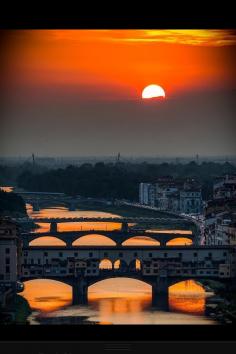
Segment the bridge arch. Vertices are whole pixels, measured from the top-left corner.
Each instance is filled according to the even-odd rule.
[[[113,269],[115,270],[126,271],[128,270],[128,265],[125,261],[121,259],[116,259],[118,260],[114,261],[113,265]]]
[[[100,260],[99,265],[99,269],[104,270],[109,270],[113,269],[113,264],[111,260],[107,258],[103,258],[105,259]]]
[[[128,238],[124,241],[122,243],[123,246],[132,246],[134,245],[145,246],[147,245],[160,246],[160,242],[153,237],[147,236],[133,236]]]
[[[112,240],[109,236],[101,234],[94,234],[86,233],[86,234],[76,237],[72,243],[72,246],[76,246],[87,245],[92,246],[101,245],[112,246],[116,246],[116,242]]]
[[[100,283],[103,283],[107,281],[109,282],[113,282],[115,280],[124,282],[124,280],[131,280],[134,284],[138,282],[141,285],[146,285],[150,291],[151,292],[152,283],[145,279],[145,280],[142,279],[137,276],[126,276],[128,275],[122,276],[118,275],[118,276],[114,274],[110,274],[110,275],[104,277],[99,279],[100,280],[94,279],[96,280],[91,280],[88,285],[88,289],[90,289],[94,286]],[[145,289],[140,288],[140,291],[142,291]],[[124,284],[124,287],[128,286],[126,285],[128,284]],[[109,289],[114,289],[114,285],[113,287]]]
[[[29,242],[29,246],[65,246],[67,245],[65,241],[59,237],[55,236],[38,236]]]
[[[63,280],[57,280],[50,278],[33,278],[24,280],[24,289],[21,294],[28,302],[31,308],[34,309],[44,311],[52,311],[57,310],[63,307],[71,304],[72,300],[72,286],[67,282]]]
[[[166,242],[166,246],[180,246],[185,245],[183,246],[188,246],[193,244],[193,241],[191,237],[188,237],[187,235],[182,237],[177,236],[179,237],[174,237],[169,240]]]
[[[205,314],[205,308],[206,303],[207,295],[205,288],[201,282],[194,280],[190,278],[185,280],[181,279],[176,280],[171,282],[168,289],[169,305],[170,310],[179,312],[195,314],[201,314],[201,315]]]
[[[136,258],[132,260],[129,264],[129,270],[132,271],[138,271],[142,269],[142,261],[140,259]]]

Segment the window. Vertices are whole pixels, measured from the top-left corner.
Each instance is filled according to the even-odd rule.
[[[149,253],[149,257],[152,257],[152,253]]]
[[[6,266],[6,273],[10,273],[10,266]]]
[[[38,259],[38,263],[40,266],[41,262],[41,259]]]
[[[225,258],[227,256],[227,252],[224,252],[223,255]]]
[[[59,257],[63,257],[63,252],[59,252]]]
[[[119,257],[123,257],[123,253],[119,253]]]
[[[87,271],[88,275],[90,272],[90,270],[88,268]]]
[[[104,252],[104,257],[108,257],[108,253],[106,252]]]
[[[208,254],[209,259],[210,258],[212,257],[212,253],[210,251]]]
[[[93,257],[93,253],[91,251],[89,254],[89,257]]]
[[[93,273],[96,273],[96,270],[93,270]]]
[[[5,261],[5,263],[9,265],[10,263],[10,258],[6,258]]]
[[[153,272],[155,273],[158,273],[158,270],[156,269],[155,268]]]
[[[167,257],[167,253],[164,253],[164,257],[166,258]]]
[[[134,254],[134,257],[137,257],[138,255],[138,253],[136,251]]]
[[[31,259],[31,264],[34,264],[34,259]]]
[[[28,256],[28,252],[26,250],[24,253],[24,256]]]
[[[6,248],[5,251],[6,254],[10,254],[10,248]]]
[[[44,256],[47,257],[48,256],[48,252],[44,252]]]
[[[78,257],[78,252],[74,252],[74,257]]]
[[[197,253],[195,251],[194,256],[195,257],[197,257]]]

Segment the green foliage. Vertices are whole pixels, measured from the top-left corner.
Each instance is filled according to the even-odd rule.
[[[78,167],[71,165],[64,169],[61,168],[49,170],[39,173],[33,173],[29,170],[25,170],[18,176],[17,180],[18,186],[30,191],[55,192],[62,192],[72,196],[79,195],[86,197],[107,198],[113,198],[134,200],[138,200],[138,190],[140,182],[155,182],[158,177],[167,176],[172,176],[176,178],[196,178],[202,185],[203,200],[210,199],[212,195],[212,189],[214,178],[226,174],[236,173],[236,167],[228,163],[221,164],[210,162],[203,162],[200,166],[193,161],[187,164],[177,164],[167,163],[157,164],[143,163],[139,164],[123,163],[114,164],[110,163],[105,164],[101,162],[94,165],[87,163]]]
[[[6,215],[13,216],[19,214],[26,215],[26,208],[25,203],[22,197],[12,192],[8,193],[0,190],[0,215]]]

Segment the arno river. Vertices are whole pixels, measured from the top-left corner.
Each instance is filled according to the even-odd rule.
[[[204,315],[206,299],[207,295],[201,285],[191,280],[182,282],[169,288],[169,302],[170,312],[164,312],[152,310],[151,305],[151,287],[144,283],[136,280],[120,278],[102,281],[90,287],[89,292],[89,302],[88,306],[71,306],[71,290],[70,286],[58,282],[47,280],[38,280],[30,281],[25,283],[25,290],[22,294],[28,301],[32,309],[36,310],[32,317],[33,321],[38,316],[86,316],[88,321],[97,322],[101,324],[187,324],[210,324],[214,323],[211,319],[207,319]],[[40,210],[40,212],[33,212],[31,207],[27,206],[28,214],[35,217],[76,217],[87,216],[96,217],[115,216],[117,215],[94,211],[69,211],[65,208],[61,207]],[[104,229],[111,230],[119,228],[121,224],[101,223],[96,223],[96,225],[91,223],[67,223],[58,225],[59,231],[75,229],[79,230]],[[101,235],[91,235],[90,231],[90,235],[80,239],[74,245],[95,245],[93,244],[114,245],[112,241]],[[32,242],[32,245],[62,245],[62,241],[48,237],[43,237]],[[126,244],[152,245],[156,242],[143,238],[134,238],[126,242]],[[49,231],[49,225],[42,223],[37,231],[45,232]],[[183,244],[188,242],[185,238],[176,241]]]
[[[205,307],[208,296],[213,295],[210,293],[206,293],[202,286],[194,281],[190,280],[179,283],[169,288],[169,312],[164,312],[153,309],[151,305],[151,287],[143,282],[126,278],[117,278],[102,281],[95,284],[90,287],[88,297],[89,301],[87,306],[83,306],[79,305],[75,306],[71,305],[72,296],[70,286],[57,281],[41,279],[25,282],[25,290],[20,295],[27,299],[33,312],[29,319],[32,324],[42,323],[50,317],[56,317],[69,316],[85,318],[87,323],[112,324],[215,324],[215,321],[205,316]],[[104,217],[119,216],[117,215],[95,211],[84,211],[82,210],[72,211],[60,206],[46,209],[42,209],[38,212],[33,212],[31,205],[27,205],[28,216],[39,217]],[[90,223],[62,223],[58,224],[59,231],[72,230],[81,230],[101,229],[112,230],[120,228],[120,224],[116,223],[95,223]],[[82,238],[73,245],[114,245],[114,242],[106,237],[89,232],[89,235]],[[31,245],[63,245],[63,242],[53,237],[42,237],[32,242]],[[144,237],[137,237],[130,240],[126,241],[125,245],[152,245],[157,242]],[[175,244],[188,244],[188,240],[184,238],[188,231],[183,231],[183,239],[175,240]],[[39,224],[40,228],[36,232],[45,232],[49,231],[49,224]]]

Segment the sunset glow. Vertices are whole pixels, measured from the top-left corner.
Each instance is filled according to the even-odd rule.
[[[20,30],[9,32],[9,50],[7,60],[7,78],[12,87],[21,87],[28,91],[33,88],[37,96],[42,89],[50,90],[53,85],[53,90],[70,90],[85,98],[90,91],[88,99],[94,98],[101,99],[117,99],[122,97],[135,98],[148,81],[160,81],[169,93],[205,86],[221,86],[231,82],[230,67],[225,68],[226,53],[222,51],[222,47],[230,48],[235,42],[235,38],[230,31],[222,30],[88,30],[36,30],[28,31]]]

